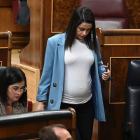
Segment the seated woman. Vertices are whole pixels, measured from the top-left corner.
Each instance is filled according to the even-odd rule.
[[[26,78],[24,72],[20,69],[16,67],[10,67],[5,70],[0,78],[0,115],[13,114],[15,114],[27,112],[27,93],[26,82]]]

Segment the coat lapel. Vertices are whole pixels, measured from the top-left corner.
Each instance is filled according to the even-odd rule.
[[[64,50],[65,39],[65,35],[67,34],[63,33],[63,35],[62,33],[58,41],[58,54],[59,60],[62,60],[60,62],[64,61],[64,56],[65,48]]]
[[[67,34],[64,33],[62,34],[61,35],[58,41],[58,56],[59,68],[61,69],[61,73],[65,74],[64,73],[64,61],[65,47],[64,48],[65,40],[65,35]],[[64,78],[64,75],[63,76]]]

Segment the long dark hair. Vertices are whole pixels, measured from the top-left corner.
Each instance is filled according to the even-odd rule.
[[[66,34],[65,49],[69,48],[73,45],[76,33],[77,27],[83,22],[87,23],[91,23],[92,24],[92,28],[88,35],[85,37],[85,41],[86,43],[89,47],[91,49],[95,50],[96,53],[97,48],[96,41],[96,37],[95,24],[95,20],[93,12],[88,8],[84,6],[80,7],[78,7],[74,12],[71,18],[68,26],[66,30]]]
[[[0,78],[0,98],[1,102],[5,105],[8,105],[8,100],[7,91],[9,86],[15,83],[17,83],[23,81],[25,82],[25,87],[27,86],[26,82],[26,78],[24,72],[20,69],[16,67],[12,67],[8,68],[5,70]],[[24,107],[28,106],[27,105],[27,92],[28,91],[24,92],[18,101],[21,102]]]

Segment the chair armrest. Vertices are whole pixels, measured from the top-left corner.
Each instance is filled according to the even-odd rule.
[[[30,100],[26,101],[28,102],[28,112],[32,112],[32,101],[28,101]]]
[[[122,125],[122,130],[126,132],[130,132],[132,129],[132,123],[130,122],[123,122]]]

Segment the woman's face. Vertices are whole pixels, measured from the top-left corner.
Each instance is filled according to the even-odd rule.
[[[77,27],[76,32],[76,37],[74,38],[82,40],[83,39],[88,35],[92,27],[92,24],[91,23],[87,23],[83,22]]]
[[[22,82],[15,83],[11,85],[10,84],[7,91],[8,101],[9,105],[12,105],[12,103],[19,100],[19,99],[22,95],[25,89],[25,81],[20,81]]]

